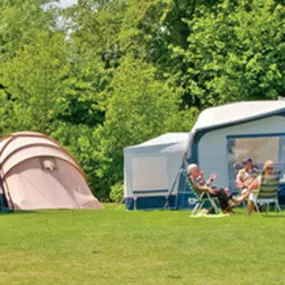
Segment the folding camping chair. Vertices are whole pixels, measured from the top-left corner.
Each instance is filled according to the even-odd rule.
[[[219,210],[219,203],[217,198],[213,197],[211,197],[209,193],[206,192],[198,193],[193,186],[190,179],[189,180],[187,171],[183,170],[182,173],[185,178],[186,180],[187,178],[189,188],[191,189],[197,201],[196,200],[196,204],[193,210],[192,211],[191,215],[195,215],[196,212],[202,209],[202,208],[206,202],[209,202],[212,207],[214,210],[215,214],[218,214]]]
[[[259,187],[257,195],[257,199],[254,203],[257,210],[258,214],[260,214],[259,207],[258,209],[258,204],[265,204],[267,213],[268,213],[270,208],[270,204],[274,204],[275,208],[276,211],[281,212],[281,210],[278,199],[278,194],[280,183],[280,181],[281,171],[275,171],[274,175],[269,179],[262,176],[261,179],[260,187]]]

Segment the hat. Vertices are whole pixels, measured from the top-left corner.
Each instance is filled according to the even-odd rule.
[[[250,158],[246,158],[242,160],[242,164],[245,164],[253,162],[252,161],[252,159]]]
[[[273,168],[273,162],[271,160],[267,160],[264,164],[264,169],[271,168]]]

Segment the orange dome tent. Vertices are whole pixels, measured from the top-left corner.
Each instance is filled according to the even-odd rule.
[[[1,138],[0,143],[1,190],[4,203],[10,209],[32,210],[35,209],[68,209],[91,208],[103,208],[99,202],[93,195],[86,181],[84,174],[76,162],[69,153],[54,140],[43,134],[32,132],[20,132]]]

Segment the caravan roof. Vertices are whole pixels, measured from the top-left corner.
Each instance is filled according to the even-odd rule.
[[[136,152],[140,150],[145,151],[147,148],[148,150],[152,149],[156,150],[162,147],[166,147],[175,146],[175,149],[179,148],[180,149],[186,149],[189,137],[189,133],[188,132],[182,133],[184,132],[179,132],[175,133],[167,133],[155,138],[142,143],[137,145],[124,148],[124,152],[125,154],[129,152],[134,153],[132,152]]]
[[[149,140],[137,145],[128,147],[126,149],[130,148],[139,147],[152,146],[157,145],[161,145],[173,143],[177,143],[187,141],[189,134],[190,133],[180,132],[174,132],[172,133],[167,133]]]
[[[202,129],[208,129],[230,125],[240,123],[257,119],[264,117],[273,115],[278,114],[285,111],[285,101],[249,101],[247,102],[240,102],[232,103],[221,106],[209,108],[203,111],[198,118],[197,122],[194,126],[193,131],[196,131]]]

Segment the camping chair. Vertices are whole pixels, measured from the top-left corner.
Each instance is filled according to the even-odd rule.
[[[198,193],[195,191],[195,187],[193,187],[193,186],[190,179],[189,180],[187,171],[183,170],[182,173],[185,178],[188,182],[188,185],[192,191],[197,201],[195,206],[193,210],[191,215],[195,215],[196,212],[202,209],[202,208],[206,202],[209,202],[212,207],[213,207],[215,214],[218,214],[220,206],[219,208],[219,206],[218,199],[214,197],[211,197],[209,193],[206,192]]]
[[[276,171],[270,179],[265,179],[262,174],[260,186],[257,193],[257,200],[255,204],[258,214],[260,214],[259,207],[258,209],[258,204],[265,204],[267,213],[269,212],[270,204],[274,204],[275,208],[275,210],[281,212],[281,209],[278,200],[278,194],[280,182],[281,171]]]

